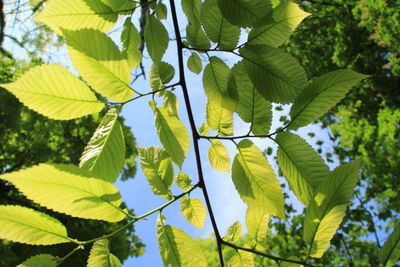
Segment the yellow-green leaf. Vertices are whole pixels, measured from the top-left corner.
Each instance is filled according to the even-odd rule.
[[[269,215],[265,212],[263,210],[257,209],[252,209],[250,206],[247,210],[246,217],[246,224],[248,232],[251,238],[255,240],[257,245],[261,245],[262,247],[266,247],[266,242],[267,234],[269,227]]]
[[[206,267],[208,266],[206,258],[198,243],[193,240],[188,234],[181,230],[173,226],[168,225],[158,222],[157,229],[157,236],[158,246],[160,251],[161,257],[165,266],[194,267],[192,266],[201,267]]]
[[[121,126],[118,120],[118,112],[115,108],[111,108],[104,117],[86,147],[81,157],[79,166],[92,172],[107,181],[111,182],[115,182],[120,172],[122,171],[125,160],[125,142]]]
[[[255,87],[261,95],[271,102],[275,102],[285,104],[292,103],[307,85],[307,79],[305,71],[295,59],[289,54],[277,48],[266,46],[247,46],[239,50],[240,54],[245,60],[245,67],[247,72]]]
[[[168,46],[169,42],[169,36],[167,31],[162,23],[153,15],[149,15],[147,18],[147,22],[145,27],[144,36],[148,52],[154,63],[159,62],[162,58]]]
[[[282,190],[279,181],[267,160],[262,153],[251,141],[246,139],[240,142],[237,147],[239,151],[234,160],[232,166],[232,178],[235,186],[242,200],[252,209],[258,209],[265,212],[270,215],[276,216],[281,218],[285,218],[284,207],[284,200]]]
[[[121,41],[123,45],[122,48],[122,57],[128,61],[129,70],[132,70],[139,66],[142,59],[142,55],[139,49],[141,42],[141,38],[139,33],[135,27],[131,22],[131,18],[126,18],[121,35]]]
[[[311,14],[301,10],[297,3],[289,2],[282,2],[274,9],[273,14],[273,18],[271,22],[265,25],[258,27],[254,28],[249,34],[248,39],[248,43],[254,45],[267,45],[277,47],[283,44],[290,36],[301,22],[301,21]]]
[[[171,195],[169,188],[171,187],[173,182],[174,170],[172,165],[172,161],[167,151],[159,147],[154,146],[150,147],[138,147],[138,148],[142,170],[148,181],[153,193],[168,199]]]
[[[191,184],[192,180],[190,176],[187,174],[180,172],[179,172],[176,178],[176,182],[179,187],[184,190],[189,190],[191,188]]]
[[[218,0],[218,4],[221,11],[225,18],[231,23],[238,26],[245,27],[249,27],[257,25],[262,21],[262,19],[272,11],[272,7],[270,1],[264,0],[250,0],[252,1],[244,0]]]
[[[367,76],[362,74],[357,73],[351,70],[337,70],[323,75],[319,77],[306,87],[302,93],[298,97],[292,107],[290,113],[292,120],[289,126],[289,129],[296,129],[312,122],[322,116],[339,102],[346,94],[350,89]]]
[[[384,267],[390,267],[394,265],[398,260],[400,256],[400,225],[398,224],[397,224],[394,230],[391,234],[386,241],[379,254],[379,258]]]
[[[228,152],[225,146],[218,140],[213,139],[212,141],[211,139],[211,145],[208,151],[208,155],[211,166],[215,169],[219,171],[226,172],[230,173],[230,161]]]
[[[182,214],[188,221],[190,223],[196,227],[203,229],[205,220],[206,218],[206,209],[202,202],[198,199],[194,198],[182,197],[180,200],[180,210]]]
[[[16,267],[56,267],[57,265],[56,261],[55,260],[54,261],[55,257],[49,254],[40,254],[31,257],[20,264]]]
[[[104,107],[104,103],[99,102],[96,97],[86,85],[64,67],[54,64],[49,64],[35,67],[29,70],[25,73],[14,83],[0,85],[12,93],[27,107],[39,113],[52,119],[67,120],[81,117],[90,114],[99,112]]]
[[[230,259],[229,263],[229,267],[253,267],[255,266],[254,259],[254,255],[253,253],[241,250],[236,250],[236,254]]]
[[[175,70],[173,66],[168,63],[161,61],[160,62],[154,63],[149,70],[149,80],[150,86],[152,89],[154,91],[163,89],[165,84],[166,84],[172,80],[175,74]],[[162,93],[164,92],[159,92]]]
[[[49,209],[75,217],[81,218],[102,220],[112,222],[116,222],[124,219],[125,215],[119,207],[121,203],[120,191],[110,183],[105,181],[88,171],[72,165],[56,164],[41,164],[30,168],[15,172],[0,175],[0,178],[13,184],[20,192],[33,201]]]
[[[16,242],[34,245],[50,245],[70,242],[65,226],[57,220],[43,213],[27,208],[19,206],[4,205],[0,205],[0,239],[4,239]]]
[[[353,195],[353,190],[357,182],[357,177],[360,169],[359,164],[352,162],[340,166],[330,173],[323,183],[320,183],[317,189],[314,197],[306,211],[304,226],[303,240],[310,246],[309,256],[319,258],[323,255],[343,218],[345,215],[346,208]]]
[[[224,237],[222,238],[226,241],[230,243],[234,243],[238,241],[240,238],[242,231],[242,226],[240,222],[238,221],[236,221],[228,228],[226,233]]]
[[[233,67],[233,75],[235,79],[237,90],[239,97],[238,105],[236,111],[241,118],[246,122],[251,124],[251,131],[256,135],[264,135],[268,134],[271,126],[272,120],[272,104],[260,95],[258,91],[256,90],[247,73],[244,67],[243,60]]]
[[[45,24],[58,33],[61,33],[61,28],[65,29],[74,30],[85,28],[97,29],[105,32],[112,28],[117,20],[118,14],[113,12],[112,9],[98,0],[67,0],[69,1],[61,0],[48,0],[45,7],[35,18],[35,20]]]
[[[129,87],[130,75],[128,64],[121,52],[113,41],[106,34],[96,30],[90,29],[75,31],[63,30],[63,34],[66,39],[68,47],[68,51],[72,61],[77,70],[84,80],[98,92],[112,100],[122,102],[129,100],[133,95],[133,90]]]
[[[200,24],[189,24],[186,28],[186,37],[191,47],[197,48],[200,49],[209,49],[211,45],[209,40],[203,30]]]
[[[179,109],[178,102],[176,95],[174,94],[170,91],[165,91],[164,94],[163,103],[163,107],[167,110],[169,115],[173,116],[177,116],[178,114]]]
[[[206,119],[208,124],[211,129],[216,130],[217,130],[219,135],[226,136],[232,136],[234,132],[233,121],[233,112],[223,107],[218,103],[214,101],[209,101],[206,106]]]
[[[181,168],[185,158],[189,150],[190,144],[190,140],[189,135],[185,127],[182,123],[177,116],[171,116],[165,108],[159,108],[153,107],[153,111],[155,115],[155,122],[156,130],[162,145],[168,152],[174,162]]]
[[[199,74],[201,73],[202,69],[202,62],[200,57],[197,53],[193,52],[189,58],[187,62],[188,69],[194,73]]]
[[[205,136],[209,136],[210,132],[210,130],[208,124],[204,123],[199,127],[199,130],[198,130],[200,134],[201,135]]]
[[[192,24],[196,25],[200,24],[201,10],[201,0],[183,0],[181,1],[182,9],[187,17],[189,22]]]
[[[122,265],[121,264],[118,258],[110,252],[109,245],[109,241],[106,239],[102,239],[97,241],[93,244],[88,260],[87,267],[119,267]]]
[[[324,162],[321,156],[302,138],[292,133],[281,133],[277,136],[276,141],[279,145],[279,148],[277,154],[278,164],[289,183],[289,185],[300,201],[307,207],[314,196],[315,190],[321,182],[326,178],[329,173],[329,168]]]
[[[201,22],[207,35],[212,42],[217,43],[219,48],[224,49],[232,49],[236,48],[240,35],[240,27],[233,25],[227,20],[223,17],[220,10],[218,6],[217,0],[207,0],[202,4],[201,13]]]
[[[119,14],[130,14],[134,12],[136,6],[136,2],[129,0],[101,0],[102,2],[111,8],[113,12],[115,12]]]

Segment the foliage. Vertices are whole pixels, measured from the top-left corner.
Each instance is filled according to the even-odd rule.
[[[149,104],[154,114],[156,131],[163,148],[157,147],[139,148],[142,168],[154,193],[169,200],[165,204],[138,217],[122,206],[118,189],[112,185],[116,172],[109,175],[95,168],[62,164],[41,164],[21,171],[2,174],[0,178],[17,187],[27,198],[46,208],[75,217],[116,222],[124,220],[126,224],[113,232],[90,239],[70,236],[59,222],[46,215],[40,215],[58,225],[57,230],[49,231],[49,242],[68,242],[76,247],[63,258],[54,258],[61,263],[82,247],[93,246],[88,263],[102,261],[111,266],[120,266],[108,249],[119,245],[106,241],[136,222],[154,213],[160,213],[156,229],[161,258],[166,266],[208,266],[206,254],[192,237],[174,226],[167,224],[161,211],[179,199],[183,216],[195,226],[202,228],[207,208],[215,236],[219,265],[254,266],[266,260],[268,265],[295,265],[314,266],[319,264],[345,215],[353,194],[360,168],[357,162],[343,164],[331,171],[308,144],[291,131],[312,123],[336,105],[352,87],[368,76],[349,70],[337,70],[322,74],[309,82],[304,69],[293,56],[278,47],[287,40],[300,22],[309,15],[293,3],[273,3],[263,0],[246,1],[242,0],[182,0],[182,8],[188,19],[186,40],[182,39],[177,7],[174,0],[169,0],[169,8],[161,2],[142,1],[137,6],[128,0],[124,1],[124,9],[118,9],[108,1],[74,0],[74,5],[58,0],[50,0],[36,18],[65,38],[71,60],[85,82],[107,99],[89,95],[90,89],[63,68],[62,75],[58,75],[57,90],[52,91],[51,79],[31,74],[54,68],[57,74],[62,67],[50,65],[35,67],[14,82],[2,86],[19,97],[26,106],[52,119],[68,119],[97,113],[100,106],[107,106],[108,112],[83,152],[98,160],[104,154],[124,153],[124,146],[118,126],[116,135],[114,129],[117,112],[132,102],[147,96],[153,96]],[[210,202],[201,166],[199,143],[201,139],[210,141],[212,148],[210,156],[211,163],[217,170],[230,171],[238,194],[248,207],[246,222],[250,234],[244,239],[240,237],[242,226],[237,222],[230,227],[224,237],[219,232]],[[150,71],[149,80],[152,91],[141,93],[129,86],[131,67],[137,65],[137,37],[127,38],[127,26],[134,36],[138,31],[132,30],[133,24],[126,25],[121,39],[124,44],[119,46],[104,32],[112,28],[118,17],[133,14],[138,7],[142,8],[141,27],[141,39],[146,47],[153,64]],[[202,82],[207,99],[206,122],[198,133],[190,101],[189,86],[186,82],[184,56],[185,50],[205,54]],[[284,171],[295,195],[305,203],[305,222],[298,222],[285,205],[285,196],[271,163],[253,141],[263,137],[277,144],[280,150],[278,163]],[[289,217],[288,225],[303,225],[302,233],[293,229],[285,235],[276,236],[294,240],[293,250],[270,250],[266,236],[268,220],[274,217],[285,220]],[[198,182],[192,185],[189,177],[179,171],[177,183],[183,190],[178,193],[171,191],[175,169],[181,170],[191,144],[194,148]],[[171,12],[177,52],[177,82],[173,84],[175,72],[174,65],[161,61],[169,44],[169,34],[162,20],[167,18],[166,8]],[[285,125],[271,132],[272,102],[283,104],[292,103],[290,118]],[[32,237],[20,234],[23,227],[28,227],[33,234],[43,234],[36,225],[19,225],[10,215],[0,219],[16,223],[15,232],[11,235],[0,232],[0,238],[27,243],[36,242]],[[381,253],[381,262],[392,264],[398,256],[398,232],[396,230]],[[178,117],[178,101],[173,92],[176,86],[182,89],[190,132]],[[250,127],[247,135],[234,136],[234,113],[238,113]],[[230,170],[223,142],[231,142],[238,148]],[[107,169],[122,169],[120,157],[112,156],[107,160]],[[49,96],[56,97],[62,106],[72,101],[75,108],[61,112]],[[190,193],[198,188],[202,190],[205,206],[197,199],[190,198]],[[305,149],[301,156],[289,139],[297,139]],[[237,64],[231,68],[223,59],[225,54],[235,57]],[[190,61],[190,69],[199,74],[198,58]],[[81,87],[80,91],[62,86],[69,83]],[[25,208],[4,206],[8,213]],[[301,158],[318,159],[311,165]],[[238,44],[242,33],[249,40]],[[104,145],[104,139],[114,145]],[[223,256],[228,249],[229,259]],[[135,47],[129,49],[131,41]],[[286,231],[286,222],[282,226]]]

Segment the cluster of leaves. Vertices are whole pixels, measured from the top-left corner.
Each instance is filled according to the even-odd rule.
[[[288,53],[278,47],[286,41],[301,21],[309,15],[293,3],[259,0],[248,1],[244,0],[182,0],[182,8],[189,22],[186,28],[186,40],[182,39],[174,0],[169,1],[177,46],[179,75],[178,82],[172,83],[175,71],[171,64],[161,61],[169,43],[169,34],[161,20],[168,18],[167,6],[161,2],[141,2],[144,13],[144,41],[153,64],[149,71],[150,92],[141,93],[130,87],[130,71],[141,65],[141,35],[130,20],[138,6],[132,1],[50,0],[36,18],[66,39],[70,59],[86,84],[60,65],[50,64],[32,68],[16,81],[3,86],[28,107],[43,115],[56,120],[69,120],[108,109],[95,133],[87,144],[78,166],[61,164],[42,164],[20,171],[1,175],[0,179],[12,184],[25,196],[45,208],[79,218],[118,222],[128,217],[128,223],[110,234],[82,242],[71,237],[62,223],[46,214],[20,206],[0,205],[0,237],[11,241],[36,245],[75,244],[76,248],[64,257],[54,259],[61,262],[83,246],[94,243],[88,261],[88,266],[120,266],[119,261],[110,252],[108,238],[148,215],[161,211],[179,199],[182,213],[193,226],[202,227],[208,211],[215,235],[220,265],[229,260],[230,266],[255,266],[254,254],[260,255],[279,265],[290,264],[313,266],[314,258],[322,257],[346,213],[346,209],[352,197],[359,171],[359,163],[346,163],[331,171],[318,153],[303,139],[292,132],[315,121],[337,104],[351,88],[366,76],[350,70],[338,70],[326,73],[310,81],[301,65]],[[150,106],[154,114],[156,131],[163,147],[140,147],[139,152],[141,166],[153,192],[169,200],[165,204],[140,216],[135,216],[121,206],[121,197],[118,190],[113,184],[124,163],[125,146],[123,133],[118,118],[120,110],[128,103],[148,95],[154,96]],[[302,239],[306,246],[298,247],[295,255],[275,256],[267,251],[266,234],[269,218],[273,216],[286,220],[284,197],[279,180],[265,156],[252,140],[257,138],[266,138],[278,144],[277,162],[294,194],[306,208]],[[241,198],[247,205],[246,224],[249,238],[243,243],[239,243],[242,226],[237,222],[230,227],[224,237],[220,235],[210,203],[201,167],[199,144],[200,139],[210,140],[209,159],[215,170],[232,172],[232,180]],[[161,256],[166,266],[207,266],[207,259],[203,250],[186,232],[165,223],[166,219],[160,214],[157,224],[157,237]],[[190,70],[198,74],[203,73],[203,87],[207,97],[206,122],[197,130],[190,104],[188,87],[186,83],[183,53],[185,49],[192,52],[187,62]],[[190,135],[178,116],[178,101],[172,89],[178,86],[182,89],[190,125],[198,173],[198,183],[192,186],[190,176],[180,172],[190,147]],[[389,267],[400,257],[400,227],[396,229],[380,252],[381,262]],[[293,103],[288,124],[274,132],[271,132],[272,102],[283,104]],[[113,27],[119,16],[127,15],[121,35],[122,51],[105,32]],[[250,125],[249,134],[234,137],[233,116],[234,112]],[[41,254],[27,260],[21,266],[51,265],[53,256]],[[238,151],[231,163],[223,141],[234,142]],[[230,67],[221,59],[225,52],[239,58],[234,66]],[[188,197],[198,186],[202,191],[206,206],[198,199]],[[170,189],[175,180],[184,192],[176,196]],[[248,29],[247,41],[238,45],[242,29]],[[224,259],[223,247],[233,248],[233,253],[229,259]],[[108,100],[99,99],[92,91],[91,87]],[[162,98],[162,106],[158,106],[155,96]],[[207,58],[204,70],[202,54]],[[180,170],[174,180],[175,168]],[[212,129],[217,135],[210,135]]]

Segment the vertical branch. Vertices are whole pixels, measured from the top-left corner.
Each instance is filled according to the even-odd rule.
[[[200,155],[200,151],[198,141],[200,137],[197,131],[195,122],[189,98],[186,82],[184,70],[183,53],[184,46],[183,45],[179,27],[174,0],[170,0],[171,11],[172,15],[175,34],[176,38],[177,48],[179,67],[179,83],[182,88],[187,112],[190,123],[191,130],[195,153],[196,163],[198,174],[199,182],[199,186],[201,187],[211,221],[213,229],[215,233],[217,244],[220,262],[221,266],[224,267],[224,261],[222,253],[222,245],[223,241],[218,230],[218,229],[208,194],[205,184],[203,175]]]

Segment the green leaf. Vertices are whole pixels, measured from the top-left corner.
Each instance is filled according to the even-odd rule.
[[[80,159],[80,168],[86,169],[107,181],[111,182],[115,182],[120,172],[122,171],[125,160],[125,142],[121,126],[118,120],[118,112],[115,108],[111,108],[104,117],[86,147]]]
[[[223,107],[218,103],[214,101],[210,101],[207,103],[206,110],[206,116],[207,122],[210,128],[214,130],[218,130],[218,135],[227,136],[232,136],[234,132],[233,121],[233,112]]]
[[[106,34],[96,30],[91,29],[87,29],[76,31],[63,30],[62,30],[66,40],[70,57],[75,67],[84,80],[98,92],[112,100],[122,102],[129,100],[133,95],[133,91],[128,85],[130,81],[130,72],[127,62],[114,42]]]
[[[240,35],[240,27],[233,25],[225,19],[222,15],[220,10],[218,6],[217,0],[207,0],[202,4],[201,15],[201,22],[207,35],[212,42],[217,43],[220,49],[232,49],[236,48]]]
[[[210,49],[211,45],[209,40],[200,25],[201,24],[189,24],[186,28],[186,37],[191,47],[197,48],[200,49]]]
[[[171,159],[167,151],[159,147],[153,146],[151,147],[138,147],[138,150],[140,158],[140,162],[143,172],[146,177],[153,192],[154,193],[165,198],[170,198],[171,194],[169,189],[172,185],[173,181],[174,171]]]
[[[189,190],[191,188],[191,184],[192,180],[190,176],[187,174],[180,172],[179,172],[176,178],[176,182],[179,187],[184,190]]]
[[[198,25],[200,24],[201,8],[201,0],[182,0],[181,2],[182,8],[187,17],[189,22],[194,25]]]
[[[158,222],[157,227],[157,239],[161,257],[165,266],[195,267],[206,267],[208,266],[206,258],[198,243],[194,240],[187,234],[183,231],[173,226],[168,225]]]
[[[25,73],[14,83],[0,85],[13,94],[27,107],[39,113],[52,119],[63,120],[67,120],[81,117],[90,114],[100,112],[105,104],[98,102],[96,97],[86,85],[64,67],[52,64],[33,67]]]
[[[173,116],[177,116],[178,114],[179,109],[177,97],[170,91],[165,91],[164,94],[163,103],[163,107],[167,110],[169,115]]]
[[[308,86],[304,90],[296,100],[290,111],[290,115],[292,119],[289,129],[297,129],[310,123],[322,116],[340,101],[352,87],[356,85],[360,81],[368,76],[349,70],[338,70],[323,75],[316,79]]]
[[[147,50],[154,63],[156,63],[160,61],[165,53],[169,43],[169,36],[167,31],[162,23],[153,15],[148,15],[147,22],[145,27],[144,34],[145,41],[147,48]]]
[[[61,28],[65,29],[74,30],[85,28],[97,29],[105,32],[112,28],[116,22],[118,17],[118,13],[113,13],[111,8],[97,0],[71,0],[67,1],[63,0],[52,0],[47,3],[45,7],[35,18],[36,21],[43,23],[50,27],[51,29],[60,34],[61,32]]]
[[[225,146],[218,140],[214,139],[210,141],[211,145],[208,151],[208,156],[211,166],[215,169],[222,172],[226,172],[229,173],[230,171],[230,160],[228,152]]]
[[[198,199],[194,198],[182,197],[180,200],[180,210],[182,214],[192,225],[201,229],[203,229],[205,220],[206,218],[206,209],[202,202]]]
[[[200,74],[202,70],[202,62],[200,57],[197,53],[193,52],[192,53],[187,62],[187,66],[189,70],[196,74]]]
[[[210,132],[210,130],[208,124],[204,123],[199,127],[199,131],[200,135],[207,136],[209,136]]]
[[[156,7],[155,11],[156,15],[157,18],[161,20],[166,19],[167,19],[168,12],[167,7],[166,5],[161,2],[159,2]]]
[[[248,232],[251,238],[255,240],[257,245],[261,245],[261,246],[265,247],[266,243],[268,228],[269,230],[269,215],[265,212],[259,209],[253,209],[249,207],[247,210],[246,217],[246,224]]]
[[[129,15],[133,13],[135,9],[134,8],[136,7],[136,3],[130,0],[101,0],[101,2],[102,2],[111,8],[113,12],[115,12],[119,14],[125,14]]]
[[[222,60],[217,57],[210,57],[210,63],[205,67],[203,75],[203,84],[205,92],[208,98],[209,102],[214,102],[219,105],[231,111],[235,111],[237,106],[238,100],[238,94],[236,90],[236,87],[232,86],[228,83],[231,72],[229,68]]]
[[[233,243],[237,242],[240,238],[242,231],[242,226],[240,222],[238,221],[236,221],[228,228],[226,233],[224,237],[223,238],[226,242]]]
[[[306,12],[299,8],[298,4],[291,2],[282,2],[274,9],[273,13],[273,17],[271,23],[258,27],[254,28],[249,34],[248,39],[248,43],[254,45],[267,45],[277,47],[283,44],[290,36],[294,32],[296,28],[301,22],[304,19],[311,14]]]
[[[10,241],[34,245],[50,245],[70,242],[65,226],[57,220],[43,213],[34,210],[19,206],[4,205],[0,205],[0,239],[5,239]]]
[[[279,166],[288,181],[290,187],[294,192],[300,201],[307,207],[314,196],[315,190],[322,181],[326,178],[329,173],[329,169],[319,154],[303,139],[295,134],[287,133],[281,133],[277,136],[276,141],[279,145],[277,156]]]
[[[151,67],[149,71],[149,79],[150,87],[151,87],[153,91],[159,90],[164,88],[164,85],[171,81],[173,78],[175,74],[175,70],[173,66],[165,62],[161,61],[160,62],[154,63]]]
[[[16,267],[56,267],[57,265],[56,261],[54,261],[55,257],[51,255],[47,254],[40,254],[31,257],[23,262]]]
[[[238,26],[244,27],[248,27],[255,26],[261,22],[264,17],[272,11],[272,7],[270,1],[266,0],[254,0],[250,1],[246,0],[218,0],[218,4],[221,11],[224,17],[231,23]]]
[[[246,46],[240,50],[240,55],[245,59],[244,64],[249,76],[258,92],[269,101],[285,104],[293,102],[307,84],[307,78],[304,70],[294,58],[289,54],[279,49],[268,46]]]
[[[314,197],[306,211],[304,226],[304,233],[303,238],[306,243],[310,245],[310,251],[309,255],[312,257],[318,258],[322,256],[330,242],[345,215],[346,208],[352,198],[354,188],[357,182],[357,177],[360,169],[359,164],[354,162],[341,165],[328,175],[328,177],[318,187]]]
[[[122,57],[127,60],[129,70],[132,70],[139,66],[142,59],[142,55],[139,49],[141,42],[141,38],[139,33],[135,27],[131,22],[131,18],[127,18],[124,23],[123,29],[121,34],[122,50]]]
[[[244,63],[243,61],[233,66],[233,75],[235,78],[237,89],[239,96],[239,100],[238,105],[236,111],[241,118],[246,122],[251,124],[251,128],[252,132],[256,135],[264,135],[268,134],[271,126],[272,120],[272,104],[261,96],[255,88],[248,75],[244,67]]]
[[[153,107],[153,111],[155,115],[155,122],[156,130],[162,145],[168,152],[174,162],[181,168],[185,158],[189,150],[190,142],[189,135],[185,127],[178,117],[169,115],[168,111],[164,108],[159,108]]]
[[[109,241],[106,239],[102,239],[97,241],[93,244],[88,260],[87,267],[119,267],[122,265],[117,257],[110,253],[109,246]]]
[[[284,207],[284,200],[279,181],[267,160],[259,149],[249,140],[242,140],[237,147],[239,151],[233,162],[232,169],[232,178],[235,186],[242,200],[252,209],[257,209],[265,212],[270,215],[276,216],[281,218],[285,218]]]
[[[254,257],[253,253],[244,251],[242,250],[236,250],[236,254],[230,259],[229,263],[229,267],[253,267],[255,266]]]
[[[0,178],[13,184],[20,192],[33,201],[49,209],[75,217],[87,219],[93,219],[114,222],[121,221],[126,215],[118,208],[121,203],[121,198],[118,189],[110,183],[105,181],[88,171],[72,165],[56,164],[42,164],[16,172],[9,173],[0,175]]]
[[[398,224],[397,224],[394,230],[391,234],[386,241],[384,245],[379,253],[379,258],[384,267],[389,267],[395,265],[398,260],[400,256],[400,225]]]

